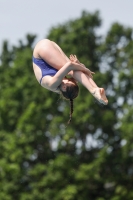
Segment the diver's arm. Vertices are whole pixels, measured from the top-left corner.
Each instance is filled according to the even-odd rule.
[[[52,89],[56,89],[61,83],[64,77],[68,74],[69,74],[70,71],[80,71],[89,75],[90,75],[90,70],[89,70],[86,68],[77,63],[75,63],[70,61],[66,63],[52,78],[51,76],[48,82],[47,81],[47,86]]]

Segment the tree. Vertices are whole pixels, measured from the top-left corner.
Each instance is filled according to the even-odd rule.
[[[101,27],[101,20],[98,12],[90,13],[83,11],[81,17],[67,22],[51,29],[47,37],[59,44],[68,56],[72,53],[77,55],[79,58],[87,67],[96,72],[94,79],[98,85],[105,88],[107,92],[109,100],[109,105],[105,107],[101,107],[94,102],[92,97],[85,88],[80,85],[80,95],[74,102],[74,112],[72,122],[69,126],[66,125],[69,115],[69,105],[67,100],[59,99],[58,95],[44,89],[39,85],[35,79],[32,68],[32,56],[33,44],[36,38],[36,35],[26,35],[26,45],[20,40],[18,46],[9,48],[9,42],[3,42],[0,71],[1,93],[0,103],[1,107],[0,158],[0,200],[7,200],[17,199],[24,200],[81,200],[85,199],[102,200],[129,200],[133,199],[132,184],[133,180],[132,163],[133,163],[132,144],[133,137],[132,134],[133,127],[132,122],[132,76],[133,54],[132,50],[133,44],[132,33],[132,29],[117,23],[113,24],[107,34],[104,38],[98,35],[96,30]]]

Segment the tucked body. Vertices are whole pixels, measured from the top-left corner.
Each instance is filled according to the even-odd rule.
[[[94,72],[91,71],[87,68],[86,68],[84,64],[80,63],[76,56],[72,55],[68,58],[59,46],[54,42],[47,39],[42,39],[44,40],[39,41],[36,45],[33,52],[33,67],[35,75],[37,80],[41,85],[43,87],[54,92],[56,92],[63,95],[65,98],[70,100],[71,104],[70,120],[71,120],[73,109],[73,99],[77,97],[78,96],[79,88],[77,82],[79,82],[84,85],[93,96],[101,103],[105,105],[107,105],[108,101],[106,97],[105,92],[103,88],[99,88],[93,80],[93,76]],[[69,75],[69,79],[67,75]]]

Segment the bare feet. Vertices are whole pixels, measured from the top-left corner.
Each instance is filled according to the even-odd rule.
[[[105,92],[103,88],[96,88],[92,94],[101,104],[107,105],[108,103],[108,101],[106,97]]]

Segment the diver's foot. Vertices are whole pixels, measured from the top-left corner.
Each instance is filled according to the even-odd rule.
[[[103,88],[96,88],[92,94],[101,104],[107,105],[108,103],[108,101],[106,97],[105,92]]]

